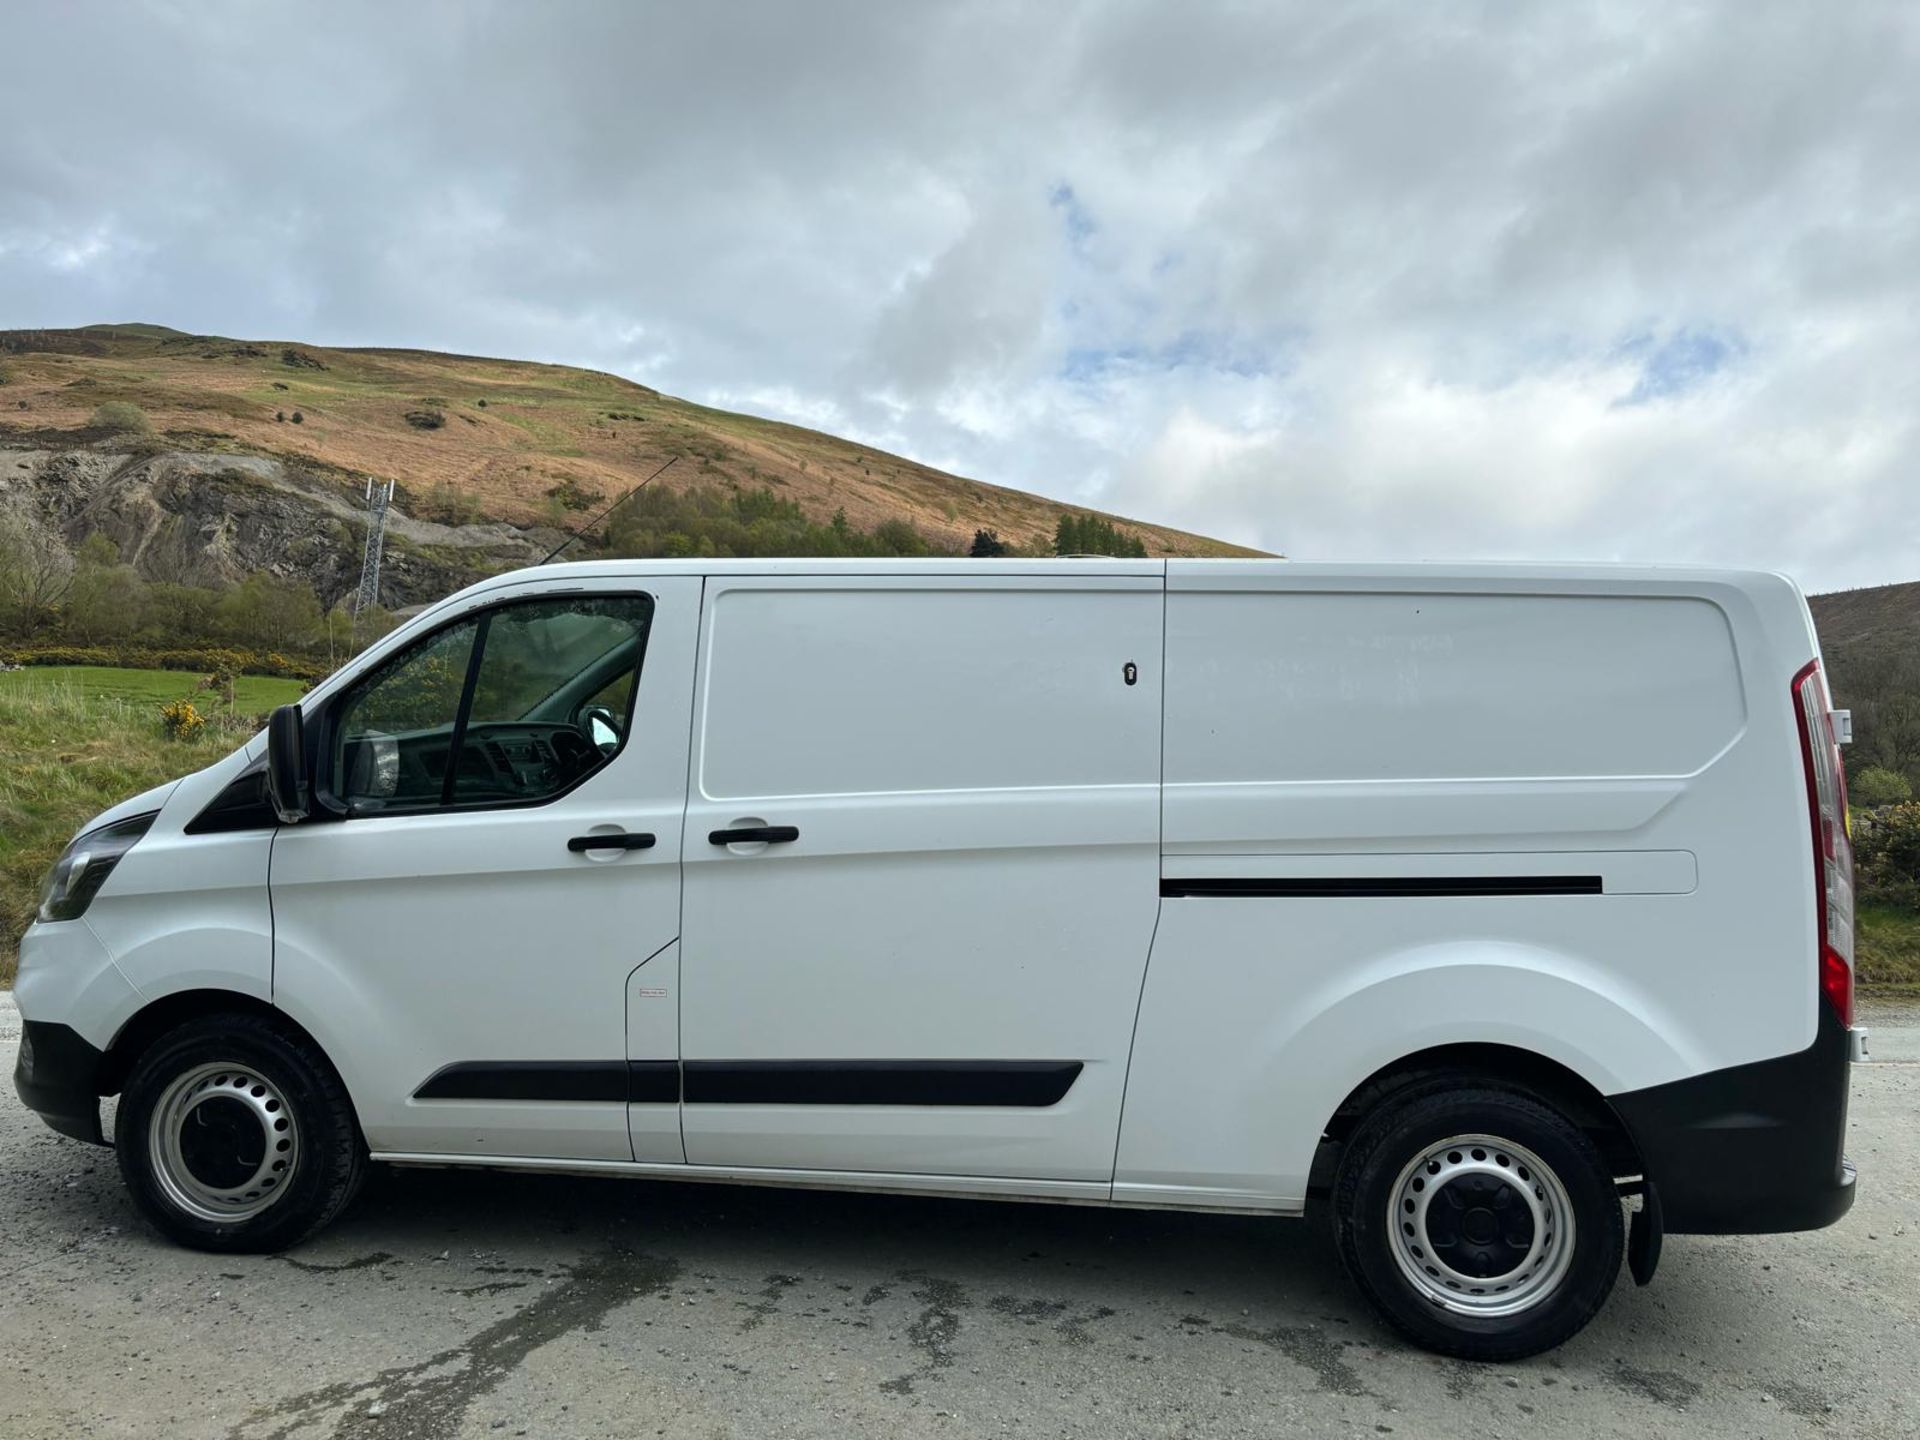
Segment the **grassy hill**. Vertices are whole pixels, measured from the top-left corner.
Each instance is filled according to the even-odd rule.
[[[1846,759],[1850,774],[1875,765],[1903,774],[1920,794],[1920,582],[1854,589],[1810,598],[1837,704],[1854,712],[1856,740]]]
[[[152,325],[126,324],[67,330],[0,332],[0,442],[58,447],[107,439],[95,418],[103,405],[137,405],[158,442],[198,451],[272,456],[352,476],[395,479],[418,504],[456,496],[477,515],[526,526],[552,516],[555,496],[612,498],[674,456],[671,485],[767,488],[823,525],[839,511],[860,530],[904,519],[941,548],[965,548],[977,528],[993,529],[1010,544],[1048,550],[1059,516],[1079,508],[948,473],[816,431],[694,404],[604,373],[563,366],[398,349],[329,349],[303,343],[189,335]],[[1123,520],[1152,555],[1229,555],[1255,552],[1157,525]]]

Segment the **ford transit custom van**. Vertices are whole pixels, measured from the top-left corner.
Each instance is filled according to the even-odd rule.
[[[169,1237],[214,1252],[294,1246],[346,1206],[370,1163],[473,1166],[1300,1216],[1322,1210],[1358,1289],[1405,1336],[1443,1353],[1500,1360],[1551,1348],[1587,1323],[1623,1269],[1649,1281],[1665,1234],[1795,1231],[1832,1224],[1855,1194],[1844,1136],[1853,1028],[1852,871],[1836,715],[1804,598],[1781,576],[1686,568],[1341,566],[1267,561],[631,561],[554,566],[491,578],[427,610],[328,679],[225,760],[96,816],[59,859],[20,953],[18,1095],[60,1132],[113,1147],[136,1205]]]

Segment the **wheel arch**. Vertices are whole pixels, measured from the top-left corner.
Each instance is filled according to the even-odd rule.
[[[1465,1042],[1432,1046],[1403,1056],[1376,1069],[1345,1096],[1327,1121],[1315,1158],[1309,1188],[1311,1195],[1325,1195],[1344,1145],[1361,1122],[1383,1106],[1435,1089],[1470,1082],[1514,1088],[1532,1094],[1560,1111],[1592,1139],[1617,1178],[1642,1175],[1644,1165],[1630,1131],[1607,1099],[1591,1082],[1561,1061],[1517,1046],[1487,1042]]]
[[[106,1049],[96,1080],[100,1095],[118,1094],[141,1055],[161,1036],[192,1020],[223,1013],[243,1014],[265,1018],[313,1047],[338,1076],[338,1070],[318,1040],[303,1026],[275,1006],[243,992],[213,988],[200,988],[173,993],[156,999],[139,1009],[123,1024]]]

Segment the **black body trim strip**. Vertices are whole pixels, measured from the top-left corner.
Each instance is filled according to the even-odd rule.
[[[628,1086],[627,1099],[629,1103],[659,1103],[676,1104],[680,1101],[681,1081],[679,1061],[631,1061],[627,1063]]]
[[[1060,1102],[1084,1068],[1081,1061],[860,1060],[716,1061],[684,1062],[684,1099],[689,1103],[728,1104],[950,1106],[1041,1108]]]
[[[1232,877],[1163,879],[1159,888],[1162,898],[1224,897],[1228,896],[1318,898],[1577,895],[1598,895],[1604,893],[1601,875],[1473,876],[1446,877]]]
[[[1081,1061],[841,1060],[790,1061],[596,1061],[478,1061],[453,1063],[432,1074],[415,1092],[414,1099],[660,1103],[742,1104],[1047,1107],[1065,1097],[1084,1067]]]
[[[434,1073],[415,1091],[414,1099],[625,1102],[629,1095],[628,1063],[623,1061],[476,1061],[451,1064]]]

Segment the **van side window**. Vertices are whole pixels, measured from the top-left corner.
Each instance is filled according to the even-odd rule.
[[[642,595],[532,600],[503,606],[443,629],[380,668],[349,696],[333,726],[332,793],[356,814],[538,803],[570,789],[614,758],[627,740],[653,605]]]

